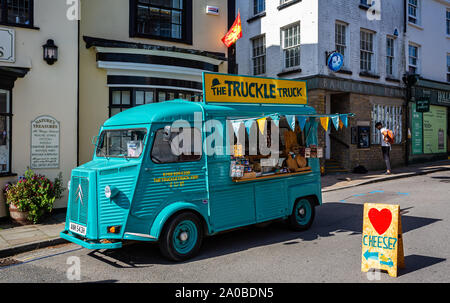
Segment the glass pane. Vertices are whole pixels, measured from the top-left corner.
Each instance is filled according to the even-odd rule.
[[[154,95],[153,91],[148,91],[146,92],[145,93],[145,104],[153,103],[154,101]]]
[[[166,101],[166,96],[165,92],[159,92],[158,95],[158,100],[159,102]]]
[[[9,142],[10,140],[9,125],[9,121],[10,117],[2,116],[0,116],[0,172],[9,172],[9,166],[10,146]]]
[[[121,110],[120,108],[111,108],[111,117],[119,113]]]
[[[111,130],[103,131],[100,137],[98,142],[99,142],[96,153],[98,157],[128,157],[135,158],[139,157],[142,152],[144,144],[144,140],[146,135],[146,129],[126,129],[124,130]]]
[[[136,100],[135,98],[135,103],[136,105],[140,105],[144,104],[144,91],[136,91],[135,94],[136,94],[135,96]]]
[[[115,105],[120,105],[121,103],[121,91],[113,91],[112,94],[112,104]]]
[[[130,105],[131,103],[130,95],[130,91],[122,91],[122,104],[126,105]]]

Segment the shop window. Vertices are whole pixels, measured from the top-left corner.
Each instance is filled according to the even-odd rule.
[[[33,27],[33,14],[34,0],[0,0],[0,7],[1,13],[0,15],[2,24],[24,26]]]
[[[157,130],[151,152],[151,158],[153,162],[159,164],[181,162],[186,162],[199,161],[201,158],[202,143],[200,130],[196,128],[177,128],[172,126],[168,126],[164,128]]]
[[[305,128],[303,132],[297,124],[293,132],[286,120],[283,116],[279,121],[279,126],[269,120],[266,121],[266,125],[262,134],[256,121],[248,132],[242,124],[238,130],[234,130],[234,137],[233,146],[230,146],[231,156],[230,176],[235,180],[248,179],[271,176],[271,175],[288,174],[304,172],[310,171],[308,158],[313,157],[319,157],[324,152],[316,146],[306,146]],[[230,120],[229,123],[236,123],[236,120]],[[278,136],[278,146],[272,145],[275,144]]]
[[[369,31],[361,30],[360,33],[360,70],[364,72],[373,72],[375,67],[374,60],[374,33]]]
[[[169,100],[178,99],[178,98],[190,101],[201,101],[201,94],[199,93],[169,90],[146,88],[110,88],[110,103],[109,107],[110,111],[110,118],[116,114],[133,107],[157,102],[161,102]]]
[[[166,40],[173,40],[181,42],[192,43],[192,0],[132,0],[130,10],[131,14],[130,16],[131,36],[145,37],[148,38]]]
[[[300,24],[296,22],[296,24],[288,26],[282,29],[282,42],[283,50],[284,68],[289,68],[296,67],[300,65]]]
[[[253,71],[253,75],[258,75],[265,74],[266,70],[266,54],[265,35],[263,35],[258,37],[251,40],[252,42],[252,53]]]
[[[11,159],[11,114],[10,95],[10,91],[6,90],[0,90],[0,174],[10,173],[11,169],[10,165]]]
[[[393,131],[395,135],[395,143],[400,144],[402,140],[402,106],[380,105],[373,105],[371,115],[371,129],[372,135],[371,140],[372,144],[381,144],[381,132],[374,127],[377,122],[381,122],[383,126]]]

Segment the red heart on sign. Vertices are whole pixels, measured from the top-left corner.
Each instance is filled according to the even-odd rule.
[[[388,229],[391,223],[392,219],[392,214],[390,210],[385,208],[380,211],[374,208],[373,208],[369,210],[368,215],[369,219],[377,233],[381,235]]]

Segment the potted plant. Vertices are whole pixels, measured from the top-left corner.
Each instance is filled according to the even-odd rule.
[[[22,224],[38,223],[42,216],[46,213],[50,213],[53,208],[54,201],[62,197],[63,188],[62,185],[62,174],[61,172],[53,182],[44,176],[39,174],[35,174],[32,170],[28,169],[22,178],[21,176],[16,184],[8,184],[5,189],[6,202],[9,206],[10,215],[14,222],[24,225]]]

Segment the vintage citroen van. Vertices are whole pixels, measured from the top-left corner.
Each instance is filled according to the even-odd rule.
[[[131,108],[108,119],[100,129],[92,161],[73,169],[71,176],[65,230],[61,232],[61,237],[89,249],[113,249],[122,247],[123,241],[132,240],[158,242],[163,256],[178,261],[188,259],[198,252],[204,237],[235,228],[284,218],[290,227],[298,231],[308,229],[313,222],[316,206],[322,204],[319,160],[315,158],[309,158],[307,168],[299,172],[279,174],[265,174],[255,178],[237,179],[230,176],[230,165],[234,158],[226,154],[208,153],[205,141],[208,134],[205,130],[206,120],[214,119],[225,125],[227,120],[266,116],[271,114],[284,115],[310,116],[316,114],[314,108],[304,105],[256,105],[234,104],[225,105],[174,100]],[[200,148],[195,154],[174,156],[169,148],[176,131],[170,126],[177,120],[188,121],[202,138]],[[317,123],[307,121],[303,131],[303,139],[306,147],[317,144]],[[280,120],[280,129],[284,126]]]

